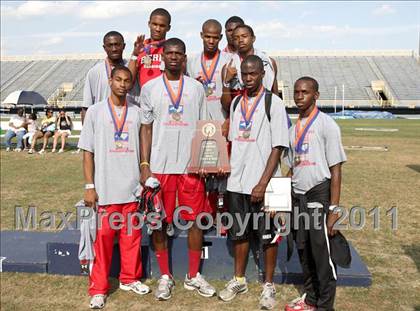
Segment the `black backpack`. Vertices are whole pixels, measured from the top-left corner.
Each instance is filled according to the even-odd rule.
[[[272,93],[270,90],[266,89],[265,90],[265,111],[268,121],[271,122],[271,114],[270,114],[272,99]],[[242,95],[239,95],[236,99],[233,104],[233,112],[235,112],[237,106],[242,98]],[[292,124],[291,120],[288,114],[286,113],[288,125],[288,129],[289,128],[293,125]]]

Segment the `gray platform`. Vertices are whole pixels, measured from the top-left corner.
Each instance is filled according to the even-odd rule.
[[[77,255],[78,250],[79,232],[75,230],[67,230],[58,233],[9,231],[1,231],[0,235],[1,247],[0,255],[2,259],[2,272],[32,272],[68,275],[80,275],[81,271]],[[203,250],[202,272],[207,278],[212,279],[228,280],[232,277],[233,269],[233,260],[230,241],[225,237],[216,236],[214,231],[206,232]],[[352,255],[352,266],[348,269],[338,268],[338,286],[370,286],[372,282],[372,276],[355,249],[350,244]],[[302,284],[302,275],[296,251],[289,262],[286,261],[286,244],[284,239],[280,244],[278,262],[275,273],[275,283]],[[187,237],[184,231],[171,240],[171,267],[175,277],[182,279],[188,269],[188,262]],[[144,277],[156,277],[160,275],[153,250],[148,246],[149,240],[148,236],[144,233],[142,244]],[[250,255],[247,268],[247,278],[252,281],[261,280],[263,273],[263,259],[258,250],[255,249]],[[111,276],[117,277],[119,272],[119,249],[116,243],[114,250],[113,262],[111,272]]]

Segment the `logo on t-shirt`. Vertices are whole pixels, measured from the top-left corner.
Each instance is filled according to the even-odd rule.
[[[311,129],[309,129],[304,139],[304,141],[301,148],[302,151],[303,152],[298,155],[299,157],[299,164],[298,162],[296,166],[302,166],[300,167],[307,166],[311,166],[316,165],[316,163],[309,160],[309,156],[310,146],[309,142],[312,138],[314,134],[314,131]]]
[[[133,122],[127,120],[121,133],[122,134],[114,133],[113,142],[114,140],[114,145],[111,147],[110,152],[126,153],[127,152],[134,152],[134,150],[130,149],[129,146],[129,138],[130,138],[129,134],[129,130],[128,126]]]

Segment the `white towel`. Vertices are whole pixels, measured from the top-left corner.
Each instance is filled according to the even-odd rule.
[[[93,261],[95,257],[95,254],[93,245],[96,239],[96,232],[97,228],[96,223],[96,212],[91,208],[84,205],[84,201],[82,200],[76,204],[76,206],[80,212],[80,236],[79,251],[78,256],[80,261]]]

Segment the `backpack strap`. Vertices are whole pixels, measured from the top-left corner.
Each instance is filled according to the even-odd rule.
[[[271,120],[271,116],[270,112],[272,99],[272,93],[271,91],[266,89],[265,92],[265,110],[269,123]],[[235,111],[237,106],[242,98],[242,95],[239,95],[235,100],[233,104],[233,112]]]
[[[233,104],[233,113],[235,112],[236,108],[237,107],[239,103],[242,98],[242,95],[238,95],[235,100]]]
[[[265,100],[265,110],[269,123],[271,120],[271,114],[270,114],[272,99],[272,93],[270,90],[266,89]],[[289,128],[293,125],[289,116],[286,111],[287,120],[288,124],[288,128]]]
[[[266,89],[265,92],[265,112],[269,122],[271,122],[271,112],[270,114],[272,99],[272,92],[270,90]]]

